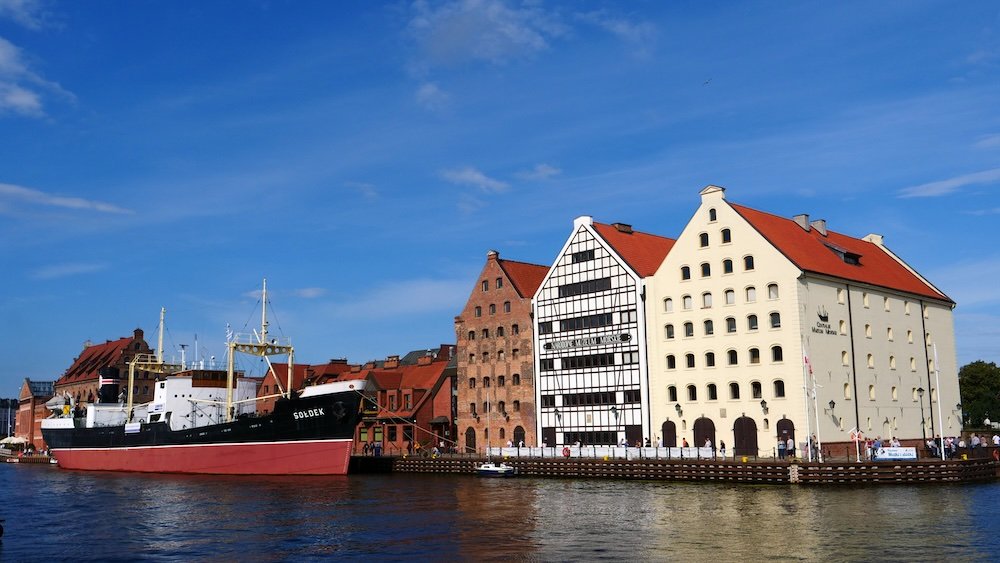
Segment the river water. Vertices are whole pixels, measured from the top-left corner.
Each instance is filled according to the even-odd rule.
[[[973,485],[834,487],[802,487],[522,478],[494,480],[461,475],[361,475],[345,477],[228,477],[79,472],[41,466],[0,464],[0,482],[5,492],[0,518],[6,519],[0,552],[1,561],[311,561],[335,558],[377,560],[440,561],[506,559],[554,561],[601,560],[679,561],[762,560],[851,561],[1000,561],[1000,482]]]

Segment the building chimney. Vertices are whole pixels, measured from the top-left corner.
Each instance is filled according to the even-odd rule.
[[[496,250],[492,249],[488,251],[487,256],[488,261],[494,261],[498,259],[499,257],[499,252]]]
[[[633,232],[631,225],[622,223],[613,223],[612,226],[616,228],[620,232],[630,234]]]
[[[826,219],[820,219],[811,222],[810,225],[818,231],[823,237],[827,236]]]
[[[399,367],[399,355],[392,355],[388,356],[384,364],[384,369],[395,369]]]
[[[417,358],[417,365],[423,366],[431,364],[434,360],[433,356],[424,355]]]
[[[793,216],[793,219],[801,228],[807,232],[811,230],[808,214],[801,214]]]

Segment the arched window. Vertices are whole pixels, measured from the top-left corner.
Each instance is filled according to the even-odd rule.
[[[471,341],[471,340],[475,340],[475,331],[473,330],[468,332],[468,337],[467,339]]]
[[[865,324],[864,329],[865,334],[866,338],[872,338],[872,328],[870,324]]]
[[[751,391],[753,399],[758,399],[762,398],[762,387],[760,382],[756,381],[751,382]]]
[[[489,330],[488,328],[484,328],[483,330],[482,328],[482,338],[485,339],[489,338]]]
[[[715,356],[714,352],[707,352],[705,355],[705,362],[707,367],[714,367],[715,365]]]
[[[687,368],[694,368],[695,366],[695,358],[694,354],[689,353],[685,355],[686,364]]]
[[[876,400],[876,389],[874,385],[869,385],[868,393],[869,395],[869,399],[873,401]]]
[[[780,313],[776,312],[772,312],[769,316],[771,328],[780,328],[781,324]]]
[[[847,351],[842,351],[842,365],[845,366],[850,366],[849,355]]]
[[[704,323],[704,329],[705,335],[713,335],[714,333],[714,325],[712,320],[705,320]]]
[[[709,215],[709,222],[713,222],[717,220],[717,214],[716,209],[712,208],[711,207],[708,211]]]
[[[745,271],[750,271],[754,270],[754,259],[752,255],[744,256],[744,267]]]
[[[676,363],[675,356],[671,354],[666,356],[666,365],[668,370],[672,370],[676,368]]]
[[[727,353],[728,365],[737,365],[738,361],[738,354],[736,350],[728,350]]]
[[[668,386],[668,398],[669,402],[677,402],[677,390],[676,386],[670,385],[672,386]]]
[[[683,310],[688,310],[692,309],[693,305],[693,298],[689,295],[683,295],[682,300]]]
[[[849,383],[845,383],[843,386],[844,392],[844,396],[845,400],[849,400],[852,398],[851,395],[851,387]]]
[[[514,335],[518,335],[519,333],[519,325],[515,323],[511,325],[512,334]]]
[[[752,303],[756,301],[756,291],[754,286],[750,286],[745,289],[746,303]]]
[[[773,283],[767,285],[768,293],[768,298],[773,300],[779,298],[778,285]]]
[[[469,388],[472,389],[476,388],[476,379],[474,378],[469,378]]]
[[[504,387],[506,382],[505,376],[504,375],[501,375],[497,376],[497,386],[500,387]]]
[[[713,401],[718,400],[717,392],[717,388],[715,384],[708,384],[707,387],[708,396],[708,400]]]
[[[725,303],[727,305],[731,305],[735,304],[735,291],[731,289],[727,289],[724,293]]]
[[[784,384],[782,380],[776,380],[773,382],[774,390],[774,396],[778,398],[785,397],[785,388]]]
[[[758,348],[749,348],[749,360],[750,364],[760,364],[760,352]]]
[[[504,401],[499,401],[498,404],[498,412],[503,413],[501,414],[506,413],[506,406]]]
[[[668,313],[669,313],[673,311],[673,302],[671,298],[665,298],[663,304],[664,302],[664,311]]]
[[[711,268],[710,264],[706,262],[707,263],[703,263],[700,265],[701,271],[701,276],[704,277],[709,277],[711,274]]]
[[[505,336],[505,330],[503,326],[498,326],[496,330],[496,335],[497,337],[501,337]]]
[[[481,306],[476,306],[474,309],[474,316],[478,318],[479,316],[480,318],[482,314],[482,310]]]
[[[895,370],[896,368],[896,360],[895,356],[890,356],[889,359],[889,366],[891,370]]]
[[[503,305],[503,309],[504,313],[510,313],[511,311],[511,302],[509,301],[505,301]]]
[[[687,385],[688,397],[688,401],[697,401],[697,390],[695,385]]]
[[[520,380],[520,374],[516,373],[512,375],[512,384],[515,385],[520,385],[521,381]]]
[[[726,325],[727,333],[736,333],[736,323],[735,318],[731,317],[726,317]]]
[[[681,269],[681,279],[684,280],[689,280],[691,277],[690,267],[688,266],[682,266]]]
[[[491,382],[489,377],[483,377],[483,386],[484,388],[488,388],[491,386]]]
[[[699,235],[700,247],[705,247],[709,246],[709,237],[708,233],[700,233]]]
[[[668,324],[664,326],[665,330],[665,338],[668,339],[672,339],[675,337],[674,332],[674,327],[672,324]]]
[[[496,312],[496,305],[494,304],[490,304],[489,307],[489,313],[490,315],[494,315]]]
[[[870,368],[874,368],[874,357],[872,354],[868,354],[867,357],[867,366]]]
[[[730,394],[730,398],[735,400],[740,398],[740,388],[738,382],[731,382],[729,385]]]
[[[731,259],[724,259],[723,262],[723,274],[733,274],[733,263]]]
[[[713,303],[712,295],[709,291],[702,294],[703,308],[711,308]]]
[[[731,243],[731,232],[729,228],[725,228],[720,231],[722,232],[721,233],[722,243]]]
[[[747,316],[747,324],[748,330],[754,331],[758,329],[758,320],[756,314],[751,314]]]
[[[780,345],[776,345],[771,348],[772,356],[772,362],[783,362],[783,350]]]

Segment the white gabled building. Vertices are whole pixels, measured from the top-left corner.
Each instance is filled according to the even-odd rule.
[[[701,204],[647,286],[651,415],[655,431],[668,446],[686,439],[693,445],[725,442],[730,454],[771,456],[779,437],[805,443],[810,432],[843,456],[853,428],[859,428],[866,436],[910,440],[911,445],[942,432],[939,409],[945,435],[958,435],[961,424],[952,310],[955,303],[885,247],[879,235],[854,238],[828,230],[824,221],[811,221],[804,215],[788,219],[727,202],[723,188],[710,186],[701,191]]]
[[[646,350],[645,280],[654,273],[673,244],[673,239],[633,231],[629,225],[596,223],[587,216],[575,219],[573,231],[534,296],[534,347],[537,417],[537,433],[540,442],[549,446],[579,442],[590,444],[617,444],[626,439],[632,444],[652,437]]]

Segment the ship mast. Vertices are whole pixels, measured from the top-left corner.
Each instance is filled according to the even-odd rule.
[[[269,356],[276,355],[288,355],[288,365],[287,386],[282,393],[284,397],[291,398],[294,350],[290,343],[286,344],[279,343],[277,338],[268,339],[267,304],[267,298],[266,279],[263,279],[261,329],[255,343],[250,337],[243,342],[238,334],[228,344],[227,367],[226,422],[232,421],[235,415],[234,410],[233,394],[235,375],[234,358],[237,351],[246,354],[261,357],[271,366]]]
[[[163,338],[165,319],[165,307],[161,307],[159,325],[158,346],[155,354],[136,354],[129,362],[129,371],[126,412],[128,421],[132,422],[134,399],[134,390],[135,372],[138,369],[159,374],[174,373],[183,368],[176,364],[167,364],[163,362]]]

